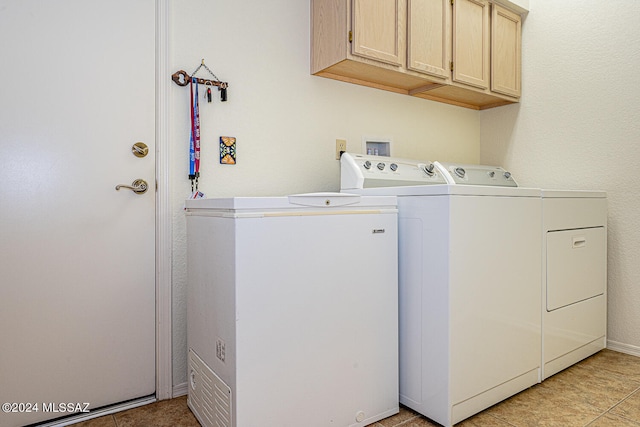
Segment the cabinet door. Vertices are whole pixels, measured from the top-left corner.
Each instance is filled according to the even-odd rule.
[[[489,5],[487,1],[481,0],[454,0],[453,15],[453,80],[483,89],[488,89],[489,85],[490,60],[489,53]]]
[[[492,8],[491,31],[491,90],[495,92],[510,96],[519,97],[521,93],[521,17],[518,15],[494,4]]]
[[[352,54],[395,65],[402,65],[404,36],[406,25],[406,0],[352,0]]]
[[[407,68],[444,79],[448,79],[450,75],[450,9],[451,11],[450,0],[408,0],[408,59]]]

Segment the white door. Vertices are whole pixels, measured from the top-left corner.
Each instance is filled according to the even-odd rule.
[[[69,414],[64,411],[52,412],[52,403],[88,403],[91,409],[155,393],[155,70],[155,5],[153,0],[120,0],[98,1],[70,0],[0,0],[0,309],[0,403],[17,404],[0,412],[0,426],[13,427]],[[117,184],[129,185],[137,178],[149,183],[149,190],[141,195],[127,189],[115,190]],[[131,146],[140,140],[150,148],[147,157],[134,157]]]

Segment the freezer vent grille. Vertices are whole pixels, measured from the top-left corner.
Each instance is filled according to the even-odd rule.
[[[232,397],[231,390],[202,360],[192,349],[189,349],[189,367],[190,371],[189,380],[189,396],[190,406],[196,415],[203,427],[232,427]]]

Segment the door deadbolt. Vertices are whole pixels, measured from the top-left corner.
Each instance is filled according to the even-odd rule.
[[[145,143],[141,142],[136,142],[132,147],[132,152],[135,156],[140,158],[145,157],[148,153],[149,150],[147,145]]]
[[[128,185],[116,185],[115,190],[119,190],[122,188],[130,189],[131,190],[137,194],[141,194],[145,193],[148,189],[148,184],[145,180],[141,179],[135,179],[130,186]]]

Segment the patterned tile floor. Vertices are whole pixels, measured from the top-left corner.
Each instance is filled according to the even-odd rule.
[[[640,358],[609,350],[603,350],[595,355],[531,388],[524,391],[456,425],[456,427],[630,427],[640,427]],[[185,396],[171,400],[167,400],[76,424],[73,427],[199,427],[198,422],[187,407]],[[401,407],[399,414],[377,422],[369,427],[438,427],[439,425],[407,408]]]

